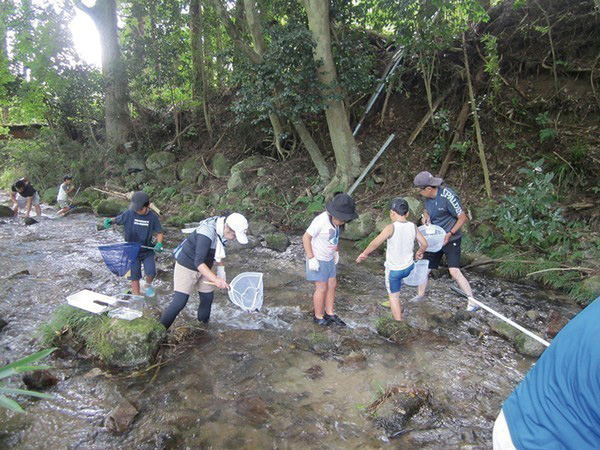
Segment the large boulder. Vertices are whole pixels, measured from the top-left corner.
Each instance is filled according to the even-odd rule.
[[[490,323],[491,330],[500,336],[509,341],[513,341],[520,333],[517,329],[503,321],[497,320],[499,321],[494,321]]]
[[[264,236],[267,234],[276,232],[278,230],[275,226],[270,223],[265,221],[258,220],[256,221],[251,221],[249,224],[249,233],[255,236]]]
[[[128,208],[129,204],[126,200],[110,198],[108,199],[101,200],[95,204],[95,211],[97,215],[107,217],[114,217]]]
[[[538,358],[542,354],[546,347],[542,344],[536,340],[526,335],[521,333],[514,340],[514,346],[518,353],[529,357]]]
[[[187,184],[197,184],[199,179],[203,179],[202,170],[202,163],[198,159],[194,158],[190,158],[180,163],[177,167],[177,172],[179,179],[183,182]]]
[[[414,197],[410,196],[403,197],[407,202],[409,206],[409,216],[414,222],[418,222],[419,219],[424,210],[422,201]]]
[[[275,233],[266,234],[264,237],[265,241],[264,242],[265,247],[271,249],[275,250],[279,252],[284,252],[290,244],[289,237],[285,233],[281,232],[273,232]]]
[[[229,163],[226,157],[221,153],[216,153],[213,158],[211,163],[212,167],[212,170],[215,175],[221,177],[227,176],[229,172]]]
[[[147,317],[141,317],[130,321],[119,319],[113,319],[103,331],[104,334],[98,346],[92,350],[109,366],[121,368],[133,368],[147,366],[153,359],[166,335],[166,328],[154,319]]]
[[[246,177],[243,171],[236,171],[232,172],[231,176],[230,176],[227,184],[227,188],[229,191],[233,191],[241,188],[245,185],[246,181]]]
[[[588,291],[592,294],[589,299],[590,303],[594,299],[600,295],[600,276],[596,275],[595,276],[591,276],[585,279],[582,284],[583,288]]]
[[[343,235],[342,233],[342,238],[355,241],[365,238],[375,230],[375,222],[373,213],[369,211],[361,214],[357,217],[359,218],[345,225],[345,229]]]
[[[146,169],[146,165],[142,156],[137,154],[133,154],[128,156],[125,162],[125,168],[128,174],[144,171]]]
[[[263,157],[258,155],[254,155],[247,158],[237,163],[232,166],[230,171],[232,175],[236,172],[241,172],[249,170],[263,165],[267,163],[267,159]]]
[[[176,158],[174,154],[169,152],[157,152],[150,155],[146,160],[146,167],[150,170],[156,170],[164,168],[169,166],[175,162]]]
[[[14,214],[13,210],[9,207],[4,205],[0,205],[0,217],[12,217],[15,215]]]

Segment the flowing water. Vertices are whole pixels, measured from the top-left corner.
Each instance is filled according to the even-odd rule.
[[[345,241],[339,266],[335,312],[347,322],[348,328],[316,326],[312,321],[312,285],[304,280],[304,260],[300,237],[295,236],[286,252],[278,253],[261,247],[229,250],[226,263],[228,279],[243,271],[264,272],[264,302],[262,312],[247,314],[230,303],[225,292],[217,292],[210,324],[201,326],[194,318],[198,300],[194,295],[169,332],[170,337],[161,354],[160,366],[144,372],[111,372],[90,362],[62,355],[49,359],[59,383],[48,391],[55,397],[50,400],[18,399],[28,413],[18,414],[0,410],[0,448],[11,448],[343,448],[491,448],[492,424],[504,401],[536,360],[518,355],[511,344],[491,332],[488,323],[495,319],[487,312],[464,314],[465,301],[452,292],[447,274],[431,282],[428,299],[418,304],[406,303],[405,319],[416,331],[403,345],[386,340],[375,332],[375,321],[390,311],[380,304],[387,299],[383,279],[382,256],[376,256],[358,266],[353,262],[359,252]],[[64,218],[53,218],[55,211],[47,207],[40,223],[27,227],[17,220],[6,219],[0,226],[0,270],[1,276],[0,318],[9,323],[0,333],[0,366],[38,350],[35,331],[68,296],[84,288],[112,296],[123,292],[129,283],[106,270],[96,246],[123,241],[117,231],[96,231],[97,218],[88,214],[72,214]],[[561,305],[552,300],[560,295],[468,272],[472,287],[482,301],[542,336],[550,308],[570,319],[579,308]],[[155,299],[146,299],[145,314],[157,316],[171,300],[172,257],[169,250],[183,237],[176,229],[166,232],[167,251],[159,256]],[[127,432],[115,436],[104,427],[105,416],[125,397],[140,411]],[[405,301],[415,295],[415,288],[405,287],[400,298]]]

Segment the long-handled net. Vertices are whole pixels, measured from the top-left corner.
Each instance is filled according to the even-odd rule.
[[[236,276],[230,283],[230,287],[228,294],[231,301],[237,306],[248,312],[258,311],[262,307],[263,299],[263,274],[254,272],[244,272]]]
[[[123,276],[127,274],[135,261],[142,245],[138,243],[120,243],[118,244],[99,246],[98,248],[105,263],[109,270],[114,274],[119,276]]]

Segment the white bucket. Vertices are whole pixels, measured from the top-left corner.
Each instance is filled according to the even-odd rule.
[[[428,246],[426,250],[428,252],[437,252],[441,250],[444,244],[443,243],[446,233],[446,232],[442,227],[435,225],[423,225],[418,228],[425,238],[427,240]]]
[[[427,279],[428,273],[429,261],[424,259],[416,261],[413,269],[407,277],[402,280],[405,285],[412,286],[418,286],[424,283]]]

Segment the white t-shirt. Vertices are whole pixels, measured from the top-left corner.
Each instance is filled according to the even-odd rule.
[[[312,221],[306,232],[313,237],[311,243],[314,256],[317,260],[326,261],[331,261],[334,257],[335,252],[339,241],[339,236],[340,232],[339,227],[332,224],[328,212],[323,212]]]
[[[410,222],[393,222],[394,229],[393,234],[387,241],[386,258],[385,267],[390,270],[402,270],[408,268],[413,262],[413,250],[416,237],[416,227],[414,223]]]
[[[69,186],[64,183],[62,183],[59,188],[58,191],[57,199],[58,201],[67,200],[68,198],[67,191]]]

